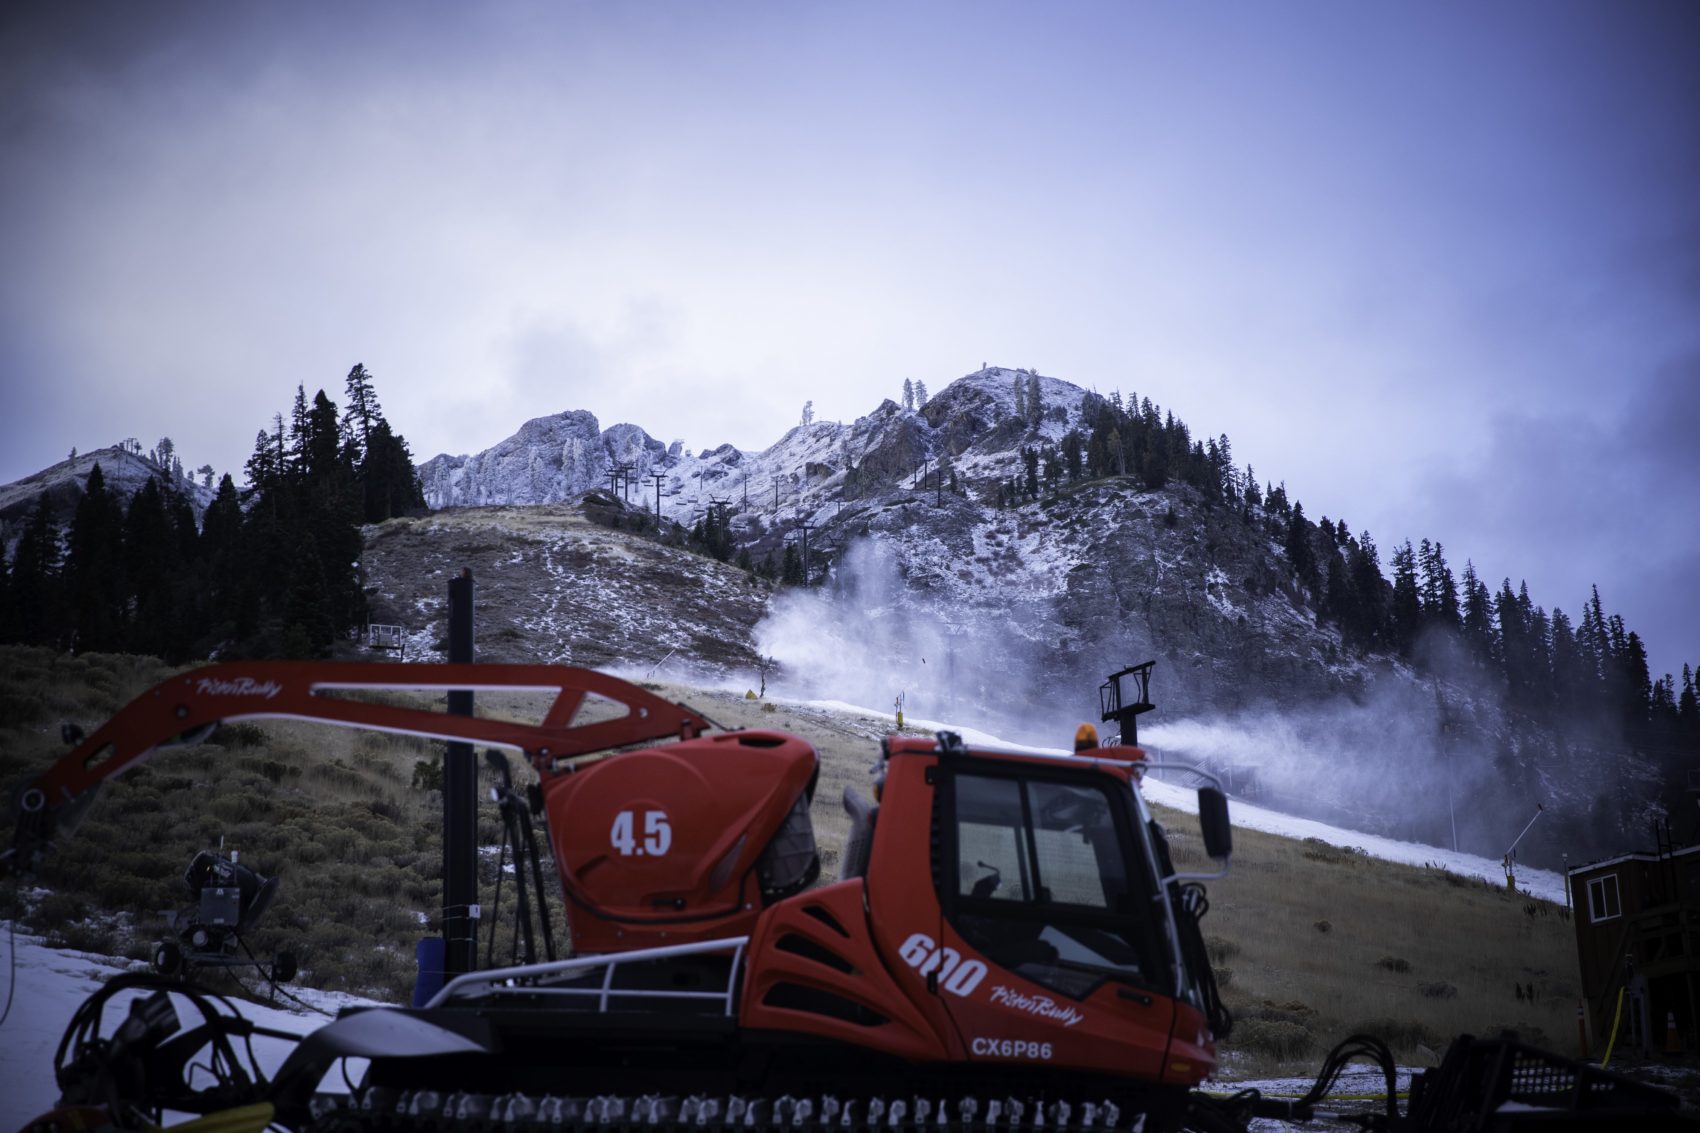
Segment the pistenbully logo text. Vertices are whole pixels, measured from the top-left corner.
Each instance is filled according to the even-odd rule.
[[[270,700],[282,691],[282,685],[275,681],[258,681],[249,676],[231,679],[200,678],[197,682],[197,692],[202,695],[217,696],[257,696]]]

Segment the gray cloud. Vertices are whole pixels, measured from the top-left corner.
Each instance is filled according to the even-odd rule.
[[[298,381],[336,394],[350,365],[363,361],[417,455],[483,449],[530,417],[578,407],[698,446],[770,444],[810,398],[821,417],[856,417],[916,376],[935,388],[989,360],[1152,396],[1324,513],[1373,530],[1383,545],[1428,534],[1492,572],[1526,576],[1544,604],[1575,604],[1595,580],[1663,657],[1699,641],[1682,590],[1691,412],[1700,297],[1700,21],[1692,5],[1505,4],[1490,11],[1340,6],[1312,19],[1083,4],[1043,15],[1017,6],[367,5],[161,4],[9,4],[0,15],[0,382],[0,480],[125,436],[173,436],[186,457],[233,470]]]

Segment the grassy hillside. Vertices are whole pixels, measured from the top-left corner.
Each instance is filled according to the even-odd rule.
[[[24,923],[61,945],[144,957],[163,928],[159,911],[187,903],[182,872],[196,851],[223,843],[264,875],[281,877],[282,890],[254,945],[262,956],[284,946],[298,952],[306,983],[403,1000],[412,988],[413,943],[440,908],[440,799],[415,779],[441,745],[382,735],[292,723],[233,726],[199,747],[166,752],[109,787],[75,834],[61,839],[27,889],[0,892],[5,908],[20,897]],[[1233,873],[1213,886],[1205,930],[1239,1026],[1223,1050],[1229,1070],[1246,1073],[1312,1067],[1323,1050],[1355,1029],[1385,1036],[1404,1060],[1421,1063],[1457,1033],[1516,1029],[1527,1039],[1574,1054],[1577,981],[1573,935],[1556,909],[1456,875],[1387,863],[1335,848],[1238,829]],[[63,751],[58,725],[67,719],[90,730],[170,670],[149,659],[0,648],[0,781],[9,786],[43,768]],[[867,789],[886,721],[745,698],[738,694],[652,685],[665,695],[688,701],[725,726],[779,727],[814,742],[824,759],[814,816],[829,878],[847,827],[838,802],[845,784]],[[1202,846],[1190,817],[1164,813],[1179,862],[1202,861]],[[500,841],[494,807],[483,805],[480,830],[485,845]],[[482,699],[480,711],[516,713],[527,705]],[[486,901],[494,880],[493,855],[485,862]]]

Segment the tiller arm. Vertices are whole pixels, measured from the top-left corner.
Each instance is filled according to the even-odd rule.
[[[220,723],[269,718],[291,719],[519,749],[545,774],[554,761],[637,744],[693,738],[712,724],[687,706],[672,703],[622,679],[577,667],[534,665],[267,661],[210,665],[172,677],[140,695],[91,736],[67,730],[75,747],[18,794],[12,866],[27,869],[59,827],[73,828],[101,783],[148,759],[159,748],[199,742]],[[448,691],[553,693],[554,697],[541,723],[531,724],[449,714],[444,710],[373,703],[336,694],[364,691]],[[626,706],[625,716],[576,725],[572,721],[589,694]]]

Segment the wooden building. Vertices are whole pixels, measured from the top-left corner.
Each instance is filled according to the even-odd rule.
[[[1617,1011],[1620,988],[1623,993],[1618,1045],[1666,1051],[1671,1040],[1666,1027],[1673,1016],[1681,1049],[1694,1052],[1700,1011],[1700,844],[1679,848],[1664,843],[1653,853],[1634,852],[1567,870],[1583,987],[1595,1053],[1603,1051]]]

